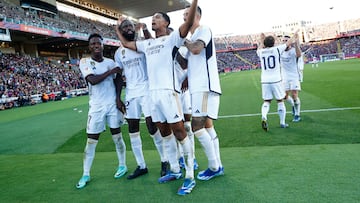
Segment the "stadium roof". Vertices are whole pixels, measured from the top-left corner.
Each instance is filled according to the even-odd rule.
[[[164,12],[168,12],[180,10],[185,8],[185,4],[186,5],[190,3],[186,0],[110,0],[106,1],[102,0],[86,0],[86,2],[91,3],[100,7],[107,9],[111,11],[115,11],[125,15],[130,16],[136,19],[152,16],[156,12],[160,11]],[[60,2],[71,5],[71,0],[57,0]]]

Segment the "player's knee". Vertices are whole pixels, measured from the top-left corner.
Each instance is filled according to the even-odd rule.
[[[147,128],[149,133],[152,135],[156,133],[157,129],[156,125],[154,123],[150,123],[148,124],[147,122]]]
[[[193,117],[192,120],[191,125],[193,133],[194,132],[200,130],[202,128],[204,128],[206,120],[206,117]]]
[[[131,133],[139,132],[139,124],[140,120],[138,119],[127,119],[129,131]]]
[[[87,137],[91,139],[98,140],[99,140],[99,135],[101,134],[88,134]]]
[[[148,131],[151,135],[155,134],[158,129],[155,123],[153,122],[152,121],[151,117],[146,117],[145,120]]]
[[[121,132],[121,128],[110,128],[110,131],[112,135],[119,134]]]

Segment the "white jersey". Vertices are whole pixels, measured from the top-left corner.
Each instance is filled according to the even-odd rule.
[[[173,61],[176,53],[178,49],[183,43],[185,39],[180,37],[179,30],[175,30],[169,35],[153,39],[149,39],[136,42],[137,51],[145,53],[146,57],[147,66],[149,81],[149,89],[152,90],[166,89],[179,91],[179,83],[177,79],[174,75]]]
[[[274,83],[282,81],[280,58],[281,55],[285,50],[287,46],[285,45],[287,44],[283,44],[278,46],[268,48],[258,49],[257,51],[257,55],[259,56],[261,63],[261,67],[262,71],[261,72],[261,83]]]
[[[221,90],[218,69],[216,57],[216,53],[215,46],[211,31],[209,27],[205,26],[199,26],[195,31],[190,40],[194,42],[198,40],[205,42],[205,47],[200,54],[196,55],[189,53],[188,64],[188,75],[189,89],[191,94],[195,92],[214,92],[221,95]]]
[[[298,58],[298,60],[297,64],[300,75],[300,81],[303,82],[303,77],[304,63],[305,65],[304,58],[304,52],[303,54],[302,52],[301,57]]]
[[[114,74],[109,76],[104,80],[96,85],[92,85],[88,82],[89,96],[89,105],[97,105],[102,104],[100,105],[112,104],[116,103],[116,91],[114,81],[116,74]],[[81,58],[79,67],[84,78],[91,74],[96,75],[104,74],[103,73],[116,67],[114,60],[104,57],[104,59],[101,63],[94,60],[90,57],[86,58]]]
[[[118,66],[122,69],[126,79],[126,100],[130,100],[131,98],[140,97],[148,94],[148,77],[146,67],[146,62],[144,53],[137,52],[127,48],[123,47],[119,47],[116,52],[114,57],[116,62]]]
[[[179,63],[178,63],[176,59],[174,61],[174,66],[175,76],[176,76],[178,81],[181,87],[182,82],[184,81],[187,76],[187,73],[188,69],[183,69]],[[187,57],[188,52],[187,48],[185,46],[181,46],[179,49],[177,54],[180,54],[183,58],[187,59],[188,55]]]
[[[296,51],[294,47],[293,47],[288,50],[283,52],[281,55],[281,59],[282,73],[285,80],[300,80],[300,75],[298,67],[298,59],[296,55]]]

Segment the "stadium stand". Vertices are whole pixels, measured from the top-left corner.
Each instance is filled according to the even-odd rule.
[[[22,56],[15,54],[0,54],[0,66],[1,70],[0,75],[0,103],[7,109],[14,107],[18,107],[35,104],[40,102],[44,93],[50,96],[47,100],[60,100],[63,98],[87,94],[86,85],[85,81],[81,76],[81,74],[78,69],[71,68],[71,66],[65,68],[63,64],[59,66],[42,60],[38,58],[34,58],[29,56]]]
[[[0,41],[0,110],[15,107],[35,104],[41,102],[41,96],[45,93],[49,96],[49,100],[57,100],[71,96],[86,94],[86,84],[79,71],[77,64],[80,58],[87,54],[87,38],[90,32],[100,32],[105,38],[105,56],[113,57],[115,51],[119,45],[113,25],[103,23],[60,11],[56,14],[33,9],[20,7],[19,1],[9,0],[2,0],[0,4],[0,29],[5,34],[8,30],[13,41]],[[301,45],[302,51],[307,51],[305,55],[309,62],[314,59],[319,59],[320,55],[344,52],[346,58],[360,57],[360,18],[338,22],[308,26],[304,28],[304,41]],[[256,54],[256,41],[261,33],[255,33],[250,35],[216,36],[215,41],[219,68],[219,72],[225,72],[250,70],[259,68],[259,60]]]

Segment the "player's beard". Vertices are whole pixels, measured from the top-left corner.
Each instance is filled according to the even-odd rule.
[[[132,33],[126,32],[125,32],[121,34],[129,41],[134,41],[135,36],[135,32],[130,32]]]

